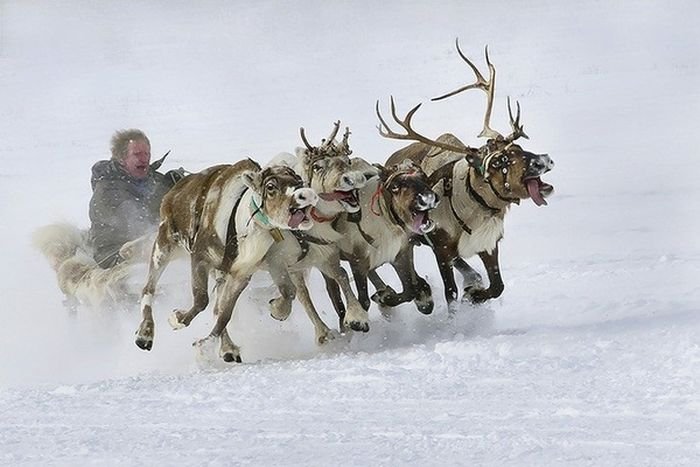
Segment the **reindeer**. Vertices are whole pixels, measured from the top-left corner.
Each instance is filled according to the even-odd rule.
[[[462,52],[457,39],[456,46],[458,54],[475,73],[476,81],[433,99],[438,101],[471,89],[481,89],[488,96],[483,128],[478,136],[487,138],[486,143],[477,149],[467,146],[451,134],[445,134],[433,140],[413,130],[411,120],[422,104],[417,105],[409,111],[404,119],[398,117],[393,96],[390,101],[393,120],[404,129],[405,133],[395,133],[383,118],[377,102],[376,111],[380,122],[379,131],[384,138],[417,141],[389,156],[387,164],[409,159],[420,165],[430,177],[430,183],[445,200],[433,214],[438,228],[417,239],[432,247],[444,285],[446,299],[450,307],[457,299],[457,289],[452,269],[453,265],[464,276],[464,294],[470,302],[478,303],[501,296],[504,286],[499,265],[498,244],[503,235],[504,216],[511,204],[519,204],[520,200],[530,198],[538,206],[547,205],[546,199],[553,191],[553,186],[542,181],[540,177],[552,169],[555,162],[546,154],[536,154],[525,150],[514,142],[520,138],[529,139],[520,122],[520,106],[518,102],[515,118],[508,98],[508,111],[512,132],[506,137],[489,127],[495,88],[495,69],[485,48],[485,56],[490,78],[485,79],[478,69]],[[485,267],[489,281],[489,288],[482,288],[480,275],[464,261],[477,253]]]
[[[190,310],[175,310],[168,320],[175,330],[187,326],[209,304],[208,281],[210,273],[218,273],[222,279],[218,285],[214,310],[216,320],[210,335],[194,344],[199,345],[216,338],[220,338],[220,356],[225,362],[241,361],[239,348],[233,343],[226,330],[238,298],[249,282],[252,275],[259,268],[266,254],[275,243],[283,240],[283,230],[308,230],[311,226],[310,210],[318,200],[316,192],[303,186],[303,180],[287,166],[271,166],[262,170],[256,162],[248,159],[232,165],[218,165],[184,178],[165,196],[161,205],[161,221],[151,255],[146,285],[143,289],[141,300],[142,321],[136,333],[136,345],[145,350],[152,349],[154,334],[152,303],[157,282],[177,247],[188,250],[191,260],[192,288],[194,302]]]
[[[333,303],[339,315],[341,327],[366,332],[369,328],[367,312],[359,303],[351,288],[347,274],[340,266],[340,252],[337,245],[343,235],[333,227],[337,218],[343,213],[356,213],[360,210],[358,190],[366,184],[366,177],[362,172],[351,169],[350,150],[348,140],[350,132],[347,127],[341,144],[334,141],[341,124],[337,121],[329,137],[316,148],[308,142],[303,127],[299,131],[306,148],[297,148],[296,157],[286,153],[278,156],[278,160],[290,156],[286,160],[302,177],[306,184],[318,194],[320,200],[309,213],[315,222],[309,231],[289,231],[283,233],[284,241],[276,243],[268,252],[264,264],[283,295],[270,300],[272,316],[281,321],[290,315],[292,302],[298,291],[300,300],[310,316],[317,316],[304,279],[304,272],[313,267],[319,268],[333,292],[337,294]],[[331,336],[330,331],[323,322],[314,322],[317,342],[322,344]],[[339,285],[348,304],[348,309],[346,314],[338,289]]]
[[[400,302],[414,300],[419,311],[425,314],[432,313],[433,303],[430,287],[425,280],[415,272],[409,241],[410,235],[425,235],[435,227],[429,213],[438,203],[439,198],[430,188],[427,177],[420,167],[408,160],[385,168],[377,165],[371,166],[364,160],[356,158],[353,163],[358,167],[373,167],[379,176],[370,179],[360,192],[361,215],[354,217],[347,215],[341,218],[336,228],[343,233],[338,243],[343,259],[349,262],[357,288],[360,303],[367,310],[370,304],[367,279],[372,282],[376,290],[372,298],[381,305],[394,306]],[[392,264],[402,284],[403,290],[400,295],[395,292],[381,280],[375,269],[386,263]]]

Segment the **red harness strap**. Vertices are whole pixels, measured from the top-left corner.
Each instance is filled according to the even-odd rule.
[[[382,189],[382,185],[383,184],[379,183],[376,190],[371,199],[370,208],[371,212],[375,215],[377,216],[381,216],[381,214],[378,210],[379,206],[379,198],[381,195]],[[375,210],[375,209],[375,204],[377,208],[377,210]]]

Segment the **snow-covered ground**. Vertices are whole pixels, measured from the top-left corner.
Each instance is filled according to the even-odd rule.
[[[700,465],[700,199],[697,136],[700,111],[700,39],[697,2],[628,2],[300,1],[100,2],[0,1],[0,291],[5,301],[0,328],[0,464],[11,465],[562,465]],[[153,352],[143,353],[132,343],[139,310],[65,312],[51,269],[30,244],[31,231],[49,222],[68,221],[86,227],[90,165],[108,154],[108,141],[115,128],[140,127],[150,135],[155,156],[173,149],[165,168],[183,166],[191,171],[250,155],[262,162],[299,144],[299,126],[314,140],[327,135],[336,118],[351,127],[354,153],[380,163],[401,145],[377,135],[374,101],[394,95],[402,111],[473,79],[454,51],[454,37],[480,65],[486,43],[499,73],[493,125],[507,131],[506,95],[521,100],[529,150],[550,153],[557,166],[546,178],[557,190],[546,208],[526,202],[509,213],[501,253],[506,289],[501,298],[481,307],[467,307],[449,319],[439,277],[428,250],[418,250],[418,267],[433,286],[438,303],[433,316],[422,316],[407,304],[387,323],[373,306],[370,334],[343,337],[324,348],[314,347],[312,327],[299,308],[284,324],[270,319],[265,304],[272,290],[265,275],[257,275],[230,328],[246,363],[230,365],[197,356],[190,344],[210,329],[211,315],[205,312],[191,328],[173,333],[165,320],[172,307],[187,303],[187,263],[174,264],[164,278],[171,294],[156,301],[156,340]],[[448,130],[477,146],[485,98],[475,91],[440,103],[426,103],[415,119],[416,126],[432,136]],[[312,290],[329,326],[337,322],[314,272]]]

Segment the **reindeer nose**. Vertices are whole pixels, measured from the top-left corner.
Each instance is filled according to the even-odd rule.
[[[294,198],[299,205],[301,206],[316,205],[318,201],[318,196],[314,191],[309,188],[302,188],[295,191]]]
[[[355,184],[355,182],[353,178],[348,175],[343,175],[342,177],[342,181],[345,185],[349,187],[353,187]]]
[[[547,172],[553,168],[555,164],[548,154],[540,154],[542,155],[538,155],[539,164],[538,165],[538,169],[544,171],[542,172]]]
[[[433,191],[419,194],[417,198],[417,207],[422,210],[426,210],[431,209],[437,206],[438,201],[439,201],[437,196]]]

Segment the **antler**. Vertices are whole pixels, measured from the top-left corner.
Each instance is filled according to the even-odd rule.
[[[340,143],[339,150],[344,153],[348,155],[352,154],[352,150],[350,150],[348,141],[351,133],[349,129],[349,127],[346,127],[342,142]]]
[[[507,142],[512,142],[521,137],[528,139],[530,138],[523,132],[523,125],[520,124],[520,104],[516,100],[517,111],[517,115],[514,119],[510,102],[510,98],[508,98],[508,110],[512,132],[508,137],[504,137],[498,132],[494,130],[490,127],[490,119],[492,111],[495,88],[495,68],[490,61],[488,50],[488,46],[485,47],[485,57],[489,72],[489,79],[486,80],[475,65],[464,54],[460,49],[458,37],[455,42],[457,51],[460,56],[469,66],[477,77],[475,82],[461,87],[449,93],[430,99],[433,101],[441,100],[452,96],[469,89],[481,89],[487,94],[487,106],[484,119],[484,127],[478,136],[503,140]]]
[[[510,124],[513,130],[510,135],[506,137],[506,141],[512,142],[521,137],[529,140],[529,136],[524,132],[524,128],[522,124],[520,124],[520,105],[518,101],[516,101],[516,105],[517,111],[516,116],[514,119],[512,112],[510,97],[508,97],[507,102]]]
[[[492,111],[495,86],[495,77],[496,71],[494,66],[490,61],[488,51],[488,46],[485,47],[485,55],[486,61],[489,71],[489,79],[486,80],[476,66],[464,55],[459,46],[458,37],[455,42],[457,51],[460,56],[470,67],[476,76],[476,82],[466,85],[446,94],[430,99],[436,101],[444,99],[470,89],[481,89],[487,94],[487,106],[484,119],[484,125],[482,130],[479,134],[478,137],[495,138],[493,139],[503,138],[501,134],[490,127],[490,119]]]
[[[339,130],[341,122],[339,121],[338,121],[334,123],[334,128],[328,138],[321,141],[322,145],[322,147],[325,146],[329,146],[334,144],[334,140]]]
[[[336,147],[335,138],[339,130],[341,122],[339,121],[334,123],[334,127],[328,138],[322,139],[319,147],[315,147],[310,144],[306,137],[304,128],[300,127],[300,133],[302,140],[310,152],[317,153],[324,151],[337,149],[343,151],[348,155],[352,153],[349,147],[348,141],[350,133],[349,127],[347,127],[342,141],[338,147]]]
[[[306,146],[309,151],[313,151],[315,149],[314,148],[308,141],[305,135],[305,131],[303,127],[300,127],[300,133],[302,140]]]
[[[396,123],[402,127],[406,132],[406,134],[397,133],[392,130],[381,115],[380,111],[379,100],[376,104],[376,113],[381,123],[378,127],[380,135],[386,138],[401,140],[409,140],[422,142],[422,143],[456,153],[473,155],[475,151],[473,148],[465,147],[460,147],[437,141],[424,136],[413,129],[411,122],[414,115],[422,104],[418,104],[409,111],[404,119],[400,119],[397,114],[395,102],[392,95],[390,99],[392,116]]]

